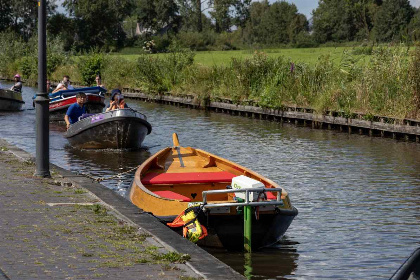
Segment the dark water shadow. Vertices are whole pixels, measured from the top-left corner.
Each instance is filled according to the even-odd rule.
[[[230,252],[222,248],[216,248],[202,247],[207,251],[243,275],[248,279],[292,279],[287,277],[296,274],[294,273],[297,269],[298,265],[299,254],[297,250],[297,246],[299,243],[286,236],[284,236],[280,242],[271,247],[258,250],[251,253],[237,252]]]

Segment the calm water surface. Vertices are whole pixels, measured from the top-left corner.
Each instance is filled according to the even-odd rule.
[[[181,145],[197,147],[226,158],[252,169],[284,186],[299,214],[277,247],[248,255],[211,249],[211,253],[251,279],[388,279],[400,265],[420,243],[420,145],[377,138],[282,125],[278,123],[143,102],[128,99],[129,106],[145,114],[154,128],[143,144],[145,149],[138,151],[93,151],[72,149],[63,135],[65,129],[61,126],[50,124],[50,160],[55,164],[67,169],[90,174],[95,177],[112,176],[137,166],[152,154],[171,144],[171,134],[177,131]],[[25,110],[17,113],[0,113],[0,137],[35,155],[35,112],[32,108],[32,98],[35,88],[24,87]],[[107,180],[102,183],[124,196],[133,174],[129,173],[113,180]]]

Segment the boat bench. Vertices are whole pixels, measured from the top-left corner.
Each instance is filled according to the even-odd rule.
[[[178,173],[149,173],[144,176],[140,181],[145,185],[151,185],[159,184],[163,185],[174,184],[182,184],[205,183],[231,183],[232,179],[238,175],[236,175],[226,171],[221,172],[200,172]],[[164,198],[180,200],[185,202],[189,202],[192,200],[187,197],[171,191],[155,191],[154,193]],[[267,198],[269,200],[275,200],[276,196],[271,192],[266,192]]]
[[[160,184],[164,185],[171,184],[182,184],[205,183],[230,183],[236,175],[225,171],[220,172],[200,172],[178,173],[149,173],[144,176],[140,181],[145,185],[151,184],[153,185]],[[152,192],[164,198],[179,200],[185,202],[191,202],[191,199],[187,197],[177,193],[170,191],[156,191]]]
[[[140,181],[144,184],[181,184],[204,183],[230,183],[236,175],[226,171],[219,172],[200,172],[178,173],[149,173],[144,176]]]

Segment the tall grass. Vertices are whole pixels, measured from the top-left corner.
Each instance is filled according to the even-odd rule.
[[[135,60],[119,56],[91,52],[80,56],[70,56],[63,52],[58,43],[54,43],[49,47],[50,51],[48,63],[52,63],[49,72],[49,79],[60,80],[64,74],[70,75],[73,81],[90,84],[95,73],[99,71],[107,88],[139,88],[149,93],[170,93],[174,95],[188,94],[193,95],[200,101],[227,99],[236,104],[250,104],[270,108],[281,108],[285,106],[311,107],[321,114],[330,111],[337,111],[347,116],[358,112],[370,115],[382,115],[391,117],[420,119],[420,48],[410,49],[402,46],[376,47],[365,50],[344,52],[338,62],[335,54],[331,57],[327,52],[315,61],[307,63],[278,54],[274,56],[263,52],[256,51],[249,57],[242,58],[234,57],[224,63],[208,66],[194,62],[195,54],[188,50],[175,49],[164,55],[141,55]],[[5,62],[0,64],[0,76],[11,76],[17,71],[24,75],[24,79],[35,80],[37,68],[33,66],[37,60],[36,53],[10,34],[0,32],[0,59]],[[369,54],[369,63],[361,56],[360,52]]]

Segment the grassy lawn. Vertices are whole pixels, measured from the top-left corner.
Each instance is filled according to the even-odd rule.
[[[354,58],[363,60],[367,55],[353,55],[352,52],[355,49],[351,47],[325,47],[323,48],[310,48],[288,49],[264,49],[259,51],[266,53],[270,57],[275,57],[282,56],[291,61],[297,63],[305,63],[313,66],[321,55],[329,55],[332,60],[338,65],[346,54],[350,55]],[[195,53],[195,62],[204,66],[223,65],[229,64],[231,58],[250,58],[255,51],[253,50],[236,50],[234,51],[203,51]],[[120,55],[131,60],[135,60],[138,56],[137,54],[125,54],[123,53],[114,55]],[[153,54],[157,56],[163,56],[166,54]],[[131,53],[135,52],[135,50],[125,52]]]

